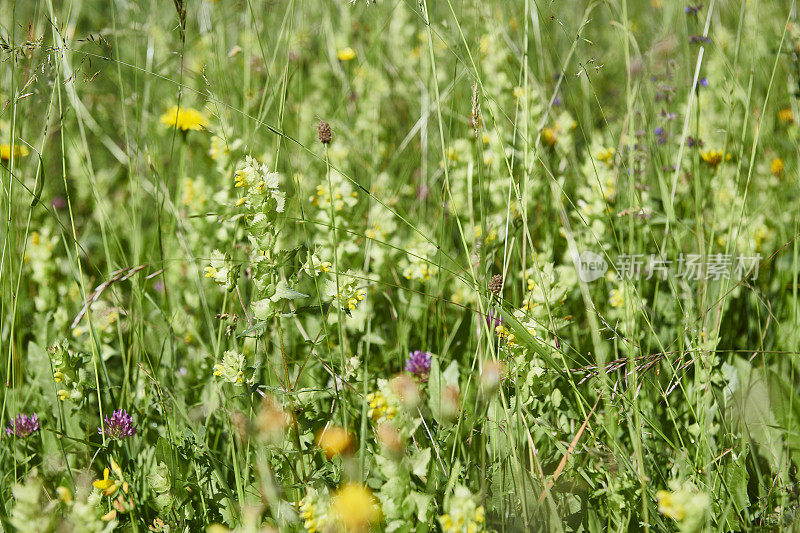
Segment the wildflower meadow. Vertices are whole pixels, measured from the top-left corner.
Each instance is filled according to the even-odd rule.
[[[800,531],[800,22],[795,0],[0,0],[0,374],[3,380],[0,443],[0,532],[307,532],[311,533],[652,532]]]

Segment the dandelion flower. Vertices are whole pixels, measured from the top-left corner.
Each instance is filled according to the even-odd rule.
[[[179,129],[183,131],[192,130],[203,130],[207,128],[209,124],[208,119],[199,111],[193,108],[181,108],[174,106],[166,112],[160,118],[161,123],[168,127]]]
[[[794,117],[793,112],[791,108],[783,108],[778,111],[778,120],[783,123],[794,123]]]
[[[703,161],[707,164],[712,167],[716,167],[722,162],[723,158],[723,154],[722,150],[713,150],[713,149],[701,153],[701,157]]]

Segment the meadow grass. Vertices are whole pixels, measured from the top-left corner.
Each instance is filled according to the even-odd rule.
[[[800,403],[795,402],[800,341],[798,210],[800,37],[795,0],[575,0],[466,1],[462,0],[161,0],[0,0],[0,213],[0,354],[3,372],[0,528],[4,531],[447,531],[798,531]]]

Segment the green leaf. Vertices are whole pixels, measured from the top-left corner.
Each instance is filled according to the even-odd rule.
[[[421,522],[426,522],[427,520],[428,509],[432,500],[432,496],[427,494],[419,493],[421,492],[412,491],[408,496],[414,501],[417,512],[417,519]]]
[[[286,281],[282,280],[277,283],[275,288],[275,292],[270,298],[273,302],[277,301],[281,299],[288,299],[290,300],[302,298],[306,298],[309,296],[294,290],[288,285]]]
[[[428,464],[431,457],[431,448],[426,448],[415,454],[410,460],[412,473],[421,478],[426,476]]]

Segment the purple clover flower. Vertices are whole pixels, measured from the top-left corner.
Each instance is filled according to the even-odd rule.
[[[420,350],[415,350],[417,351],[410,352],[405,365],[405,370],[419,377],[427,376],[429,374],[431,366],[431,354],[428,352],[424,352]]]
[[[9,423],[9,427],[5,429],[8,436],[14,435],[18,438],[24,438],[29,436],[40,429],[38,418],[35,413],[30,416],[20,413]]]
[[[117,439],[134,436],[137,431],[137,427],[133,422],[133,418],[124,409],[120,409],[113,412],[111,416],[106,415],[104,422],[104,427],[98,427],[98,433],[102,434],[103,432],[110,437]]]

